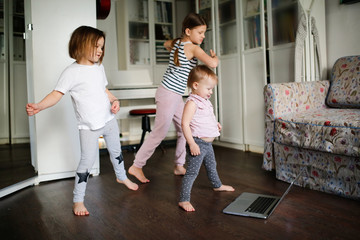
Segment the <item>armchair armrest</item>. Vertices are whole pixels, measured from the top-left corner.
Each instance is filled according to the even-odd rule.
[[[274,130],[274,123],[275,119],[287,114],[322,108],[326,107],[325,102],[330,85],[329,81],[325,80],[324,81],[304,82],[295,82],[285,83],[269,84],[264,87],[265,111],[265,138],[264,155],[263,168],[267,170],[272,170],[274,167],[274,154],[273,150]]]

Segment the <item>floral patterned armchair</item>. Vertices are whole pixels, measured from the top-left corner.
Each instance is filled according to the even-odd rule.
[[[332,70],[330,81],[296,82],[277,84],[269,84],[264,88],[265,106],[265,143],[263,168],[267,170],[276,169],[276,178],[290,183],[305,166],[305,171],[295,184],[312,189],[356,199],[360,199],[360,56],[348,56],[337,60]]]

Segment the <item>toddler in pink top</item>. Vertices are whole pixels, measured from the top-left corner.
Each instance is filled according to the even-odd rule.
[[[218,175],[216,168],[216,161],[212,145],[212,141],[218,136],[222,126],[216,121],[211,102],[209,100],[218,81],[216,74],[205,65],[199,65],[191,70],[189,75],[187,84],[191,89],[191,93],[185,105],[182,120],[182,129],[187,142],[186,151],[187,149],[187,163],[188,165],[186,173],[183,179],[181,188],[179,206],[186,211],[196,211],[190,202],[190,196],[192,187],[195,180],[198,175],[202,163],[204,163],[208,177],[215,191],[234,191],[234,188],[230,186],[222,184]]]
[[[186,102],[192,101],[196,104],[197,109],[190,123],[190,127],[193,137],[204,138],[212,138],[220,136],[219,128],[222,126],[216,121],[212,104],[209,99],[204,98],[196,94],[191,93]]]

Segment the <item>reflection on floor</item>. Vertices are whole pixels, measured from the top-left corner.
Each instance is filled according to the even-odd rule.
[[[0,145],[0,189],[9,186],[27,179],[36,175],[35,171],[32,165],[31,166],[31,161],[30,144],[24,143],[26,144],[14,144],[12,145],[8,144]]]

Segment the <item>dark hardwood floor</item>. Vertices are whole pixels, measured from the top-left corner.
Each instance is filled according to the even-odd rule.
[[[0,189],[14,184],[35,176],[36,174],[31,162],[30,144],[25,143],[23,144],[4,144],[0,145]]]
[[[262,155],[219,147],[215,147],[219,175],[224,184],[235,186],[236,192],[213,192],[203,167],[194,185],[192,193],[192,202],[197,212],[186,213],[177,206],[181,177],[172,175],[174,147],[166,147],[165,153],[158,149],[143,170],[152,182],[140,185],[139,190],[134,192],[117,183],[106,152],[101,154],[101,175],[90,178],[85,203],[90,213],[90,217],[77,217],[72,214],[72,201],[73,179],[55,181],[24,189],[0,200],[0,239],[138,239],[142,240],[165,239],[184,239],[188,240],[209,239],[231,240],[238,239],[358,239],[360,234],[359,222],[360,218],[360,202],[295,186],[281,203],[268,220],[241,217],[223,214],[222,210],[239,195],[244,191],[281,195],[289,184],[275,179],[274,173],[261,169]],[[132,152],[124,152],[126,168],[130,166],[134,157]]]

